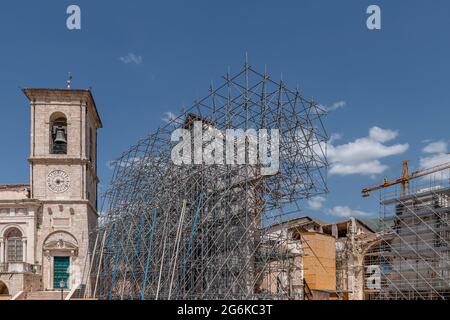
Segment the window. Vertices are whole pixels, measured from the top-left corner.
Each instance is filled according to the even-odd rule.
[[[90,128],[89,131],[90,133],[89,138],[89,158],[92,163],[94,156],[93,158],[94,152],[94,137],[92,128]]]
[[[13,228],[6,233],[7,251],[7,261],[10,262],[23,262],[23,250],[22,233],[17,228]]]
[[[57,113],[51,116],[50,122],[51,124],[50,130],[51,150],[50,149],[51,154],[67,154],[67,142],[68,138],[67,131],[67,120],[65,116],[59,113]]]

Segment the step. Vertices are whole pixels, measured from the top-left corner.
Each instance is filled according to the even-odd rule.
[[[35,292],[27,293],[25,299],[26,300],[61,300],[61,291],[37,291],[39,292]],[[63,295],[64,300],[65,298],[69,293],[68,291],[63,291]]]

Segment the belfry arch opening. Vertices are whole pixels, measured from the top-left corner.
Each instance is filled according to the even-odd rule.
[[[59,112],[52,114],[50,121],[50,154],[67,154],[68,135],[67,124],[67,119],[65,115]]]

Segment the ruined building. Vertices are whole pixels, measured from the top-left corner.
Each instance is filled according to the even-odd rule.
[[[331,299],[346,300],[364,300],[366,291],[371,289],[370,277],[373,266],[367,265],[365,259],[369,250],[380,241],[380,235],[362,221],[354,218],[330,224],[326,224],[318,220],[307,217],[293,219],[269,228],[270,234],[275,235],[283,234],[289,241],[285,241],[284,255],[275,255],[271,264],[276,266],[277,260],[291,258],[290,272],[277,272],[275,267],[273,274],[268,275],[268,283],[272,283],[272,287],[264,283],[264,287],[273,292],[293,291],[295,288],[295,295],[290,295],[292,299],[309,300],[327,300]]]
[[[295,263],[295,251],[287,252],[290,240],[285,233],[271,234],[266,226],[279,224],[300,205],[301,200],[326,192],[326,176],[327,162],[324,144],[328,139],[322,121],[325,112],[315,103],[303,97],[297,89],[290,89],[281,81],[275,83],[267,73],[259,73],[246,63],[242,71],[224,76],[219,86],[210,88],[209,94],[153,133],[128,150],[117,160],[110,189],[106,192],[103,210],[106,214],[98,231],[93,237],[92,258],[85,269],[80,296],[104,299],[289,299],[302,293],[301,286],[286,290],[283,281],[270,276],[276,272],[289,273]],[[243,155],[238,149],[231,149],[232,164],[216,162],[198,164],[194,161],[198,156],[209,159],[226,152],[230,156],[222,138],[228,130],[238,130],[234,139],[244,141],[244,162],[237,161]],[[180,156],[172,135],[182,129],[188,142],[182,152],[182,165],[173,162],[173,155]],[[200,134],[208,136],[212,131],[216,132],[215,138],[204,140],[197,149],[190,133],[195,132],[196,123]],[[266,174],[267,158],[261,155],[267,151],[268,158],[279,160],[279,170]],[[272,148],[276,143],[274,129],[279,132],[279,148]],[[258,154],[257,162],[250,163],[254,151]],[[268,149],[260,141],[269,137]],[[253,144],[256,136],[259,144]],[[268,135],[260,134],[267,129]]]

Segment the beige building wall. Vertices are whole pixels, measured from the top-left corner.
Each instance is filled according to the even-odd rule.
[[[23,252],[24,262],[31,264],[36,263],[36,253],[34,244],[35,244],[37,238],[36,231],[36,226],[38,222],[41,211],[41,204],[37,201],[27,198],[28,192],[28,186],[22,186],[20,187],[9,187],[9,189],[3,190],[0,189],[0,266],[7,262],[6,236],[9,231],[14,228],[18,229],[22,233]]]
[[[36,246],[37,250],[40,254],[39,261],[42,266],[43,272],[43,281],[45,289],[57,288],[58,284],[53,283],[53,258],[59,256],[70,256],[70,287],[79,284],[87,255],[87,250],[89,243],[89,233],[92,232],[95,225],[89,224],[89,221],[96,220],[97,217],[93,210],[88,207],[91,205],[84,203],[69,203],[57,204],[48,203],[44,204],[43,212],[43,222],[42,227],[39,231]],[[62,239],[65,242],[63,247],[59,248],[57,242]],[[94,215],[91,219],[88,217]]]
[[[48,90],[33,89],[24,91],[30,99],[32,112],[32,139],[30,160],[33,197],[41,200],[43,204],[42,226],[39,231],[37,237],[36,249],[39,254],[38,258],[43,270],[43,283],[45,289],[57,288],[58,284],[53,283],[54,258],[60,256],[70,256],[70,280],[71,287],[80,283],[89,244],[89,235],[95,227],[97,218],[96,205],[97,188],[98,180],[96,170],[96,130],[102,126],[92,97],[89,91],[79,90]],[[67,118],[67,154],[51,155],[51,131],[52,119],[61,116]],[[56,171],[62,171],[67,180],[67,189],[62,192],[56,192],[49,187],[49,176]]]
[[[30,161],[30,185],[0,185],[0,286],[7,287],[11,296],[20,291],[32,291],[58,288],[59,284],[53,283],[55,257],[65,257],[70,259],[68,286],[72,288],[80,283],[83,269],[88,258],[89,234],[94,231],[97,223],[97,186],[99,182],[97,175],[97,131],[102,125],[91,92],[87,90],[55,89],[23,89],[30,102],[31,110]],[[18,264],[7,261],[7,255],[5,234],[12,228],[17,228],[22,234],[23,252],[23,262]],[[52,129],[53,121],[61,117],[66,118],[66,130],[67,150],[66,154],[52,154]],[[61,187],[54,188],[55,181]]]
[[[26,273],[0,273],[0,282],[6,285],[8,289],[8,299],[14,297],[18,293],[22,291],[27,292],[39,291],[42,290],[42,280],[40,274]]]

